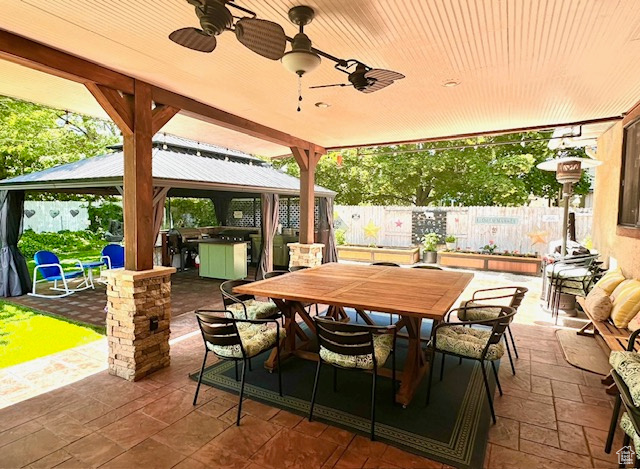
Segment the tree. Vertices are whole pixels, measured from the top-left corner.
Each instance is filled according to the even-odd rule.
[[[488,205],[511,206],[527,204],[530,196],[545,197],[556,202],[560,186],[555,180],[555,174],[537,169],[537,164],[555,156],[555,152],[549,149],[547,145],[550,133],[532,133],[526,133],[462,140],[376,148],[371,150],[349,150],[338,153],[333,152],[321,159],[317,167],[316,180],[318,184],[338,192],[336,201],[341,204],[355,205],[362,204],[393,205]],[[284,167],[289,174],[299,176],[299,170],[293,158],[274,162],[275,167]],[[576,188],[576,193],[587,193],[590,183],[586,174]],[[569,153],[584,156],[583,150],[571,149]]]
[[[119,141],[117,129],[112,123],[78,114],[70,113],[7,97],[0,97],[0,179],[10,178],[23,174],[41,170],[54,166],[105,153],[109,145],[113,145]]]

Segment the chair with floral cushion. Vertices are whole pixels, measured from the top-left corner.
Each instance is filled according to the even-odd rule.
[[[626,411],[620,424],[626,434],[624,446],[628,445],[631,436],[633,437],[636,450],[640,450],[640,445],[636,444],[638,432],[635,430],[640,422],[640,353],[634,351],[635,342],[640,333],[640,328],[632,333],[629,339],[626,351],[611,351],[609,358],[609,362],[612,367],[611,376],[618,390],[615,401],[608,435],[605,446],[605,452],[610,453],[622,403]]]
[[[223,282],[220,286],[224,307],[232,313],[235,318],[240,317],[253,320],[258,319],[267,319],[279,316],[279,308],[271,301],[262,301],[258,300],[252,295],[234,293],[233,288],[253,282],[249,280],[230,280]]]
[[[315,376],[309,415],[309,421],[312,421],[321,367],[325,364],[331,365],[333,369],[333,384],[334,392],[337,391],[337,369],[357,370],[371,372],[372,378],[371,409],[371,423],[370,438],[374,440],[375,432],[376,379],[378,368],[384,364],[392,354],[392,399],[395,404],[396,380],[396,365],[395,354],[396,332],[395,326],[376,326],[351,324],[335,321],[329,319],[316,317],[315,320],[319,351],[318,363]]]
[[[282,387],[280,357],[280,343],[285,337],[286,333],[277,319],[248,320],[231,317],[231,312],[227,310],[199,310],[195,312],[205,345],[205,353],[194,398],[193,405],[196,405],[198,395],[207,358],[209,352],[214,353],[218,358],[234,360],[236,382],[238,378],[238,362],[242,361],[241,385],[240,390],[236,424],[240,425],[241,410],[244,391],[246,369],[250,359],[270,349],[277,348],[277,361],[279,393],[282,397]]]
[[[502,391],[494,361],[500,360],[506,351],[502,340],[506,329],[515,315],[515,311],[511,306],[491,306],[495,312],[494,318],[471,321],[449,322],[452,313],[461,314],[459,309],[450,310],[445,317],[445,321],[438,324],[433,329],[431,339],[427,346],[430,356],[429,378],[426,405],[429,405],[435,356],[437,352],[442,354],[442,359],[440,379],[442,380],[445,356],[449,355],[480,361],[486,393],[489,403],[493,423],[496,423],[493,401],[488,381],[485,363],[490,362],[500,395],[502,395]],[[472,310],[489,308],[489,305],[479,307],[467,307],[467,312],[476,313]],[[472,326],[483,326],[491,329],[480,329]]]
[[[502,287],[483,289],[475,291],[470,300],[462,301],[458,313],[458,319],[462,321],[471,321],[495,318],[498,312],[493,307],[483,308],[489,302],[497,303],[505,302],[517,312],[529,288],[518,286],[509,286],[507,287]],[[509,338],[517,359],[519,356],[511,329],[509,324],[506,330],[504,340],[513,375],[517,374],[516,373],[509,344]],[[466,309],[469,307],[480,307],[477,309]]]

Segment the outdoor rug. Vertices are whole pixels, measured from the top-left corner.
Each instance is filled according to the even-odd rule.
[[[556,335],[563,352],[565,359],[572,365],[578,368],[598,374],[606,376],[611,370],[607,355],[597,343],[596,338],[578,335],[575,330],[569,329],[560,329],[556,331]]]
[[[376,439],[428,458],[461,468],[480,468],[483,464],[491,420],[479,362],[466,360],[460,365],[455,357],[447,357],[443,382],[439,380],[441,355],[437,354],[430,405],[425,407],[427,384],[426,377],[411,403],[406,409],[392,403],[392,385],[390,379],[379,377],[377,386]],[[333,391],[331,366],[322,366],[313,420],[321,421],[368,437],[370,428],[371,375],[365,372],[338,370],[338,391]],[[245,396],[299,415],[308,416],[316,366],[315,362],[297,358],[285,359],[282,364],[283,397],[279,397],[277,372],[269,373],[262,365],[268,354],[253,358],[253,370],[246,373]],[[203,383],[234,393],[239,393],[240,383],[235,381],[234,361],[222,360],[204,370]],[[399,338],[397,346],[397,366],[400,371],[406,355],[406,340]],[[376,320],[381,324],[388,324],[388,315],[380,315]],[[430,323],[423,328],[423,337],[429,335]],[[190,376],[197,381],[199,371]],[[492,389],[496,386],[490,377]],[[392,366],[389,358],[387,366]]]

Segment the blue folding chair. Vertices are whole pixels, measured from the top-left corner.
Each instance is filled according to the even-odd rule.
[[[94,288],[93,284],[87,276],[85,271],[85,267],[81,261],[73,259],[76,263],[76,268],[81,269],[66,272],[62,266],[58,257],[53,253],[49,251],[39,251],[34,254],[35,266],[33,276],[33,287],[32,292],[28,295],[45,298],[60,298],[68,296],[75,292],[85,290],[89,288]],[[48,295],[37,293],[36,290],[37,283],[52,282],[53,286],[49,289],[63,293],[56,295]],[[79,285],[73,288],[69,287],[68,280],[82,279]],[[37,279],[38,271],[43,278],[40,280]],[[60,281],[62,284],[62,288],[57,285]]]

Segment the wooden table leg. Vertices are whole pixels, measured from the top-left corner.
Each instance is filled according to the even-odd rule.
[[[298,302],[278,299],[273,299],[283,315],[284,321],[283,327],[286,333],[286,338],[280,342],[280,356],[281,360],[297,353],[310,343],[310,339],[302,329],[296,320],[296,314],[299,314],[312,333],[315,333],[315,324],[302,304]],[[275,348],[269,356],[264,365],[267,370],[272,371],[277,369],[277,354]],[[296,343],[296,337],[300,337],[300,343]]]
[[[428,364],[421,346],[420,333],[422,319],[415,317],[404,317],[403,322],[407,329],[408,333],[408,349],[407,356],[401,378],[401,384],[396,396],[396,401],[406,407],[411,401],[416,391],[427,371]]]

